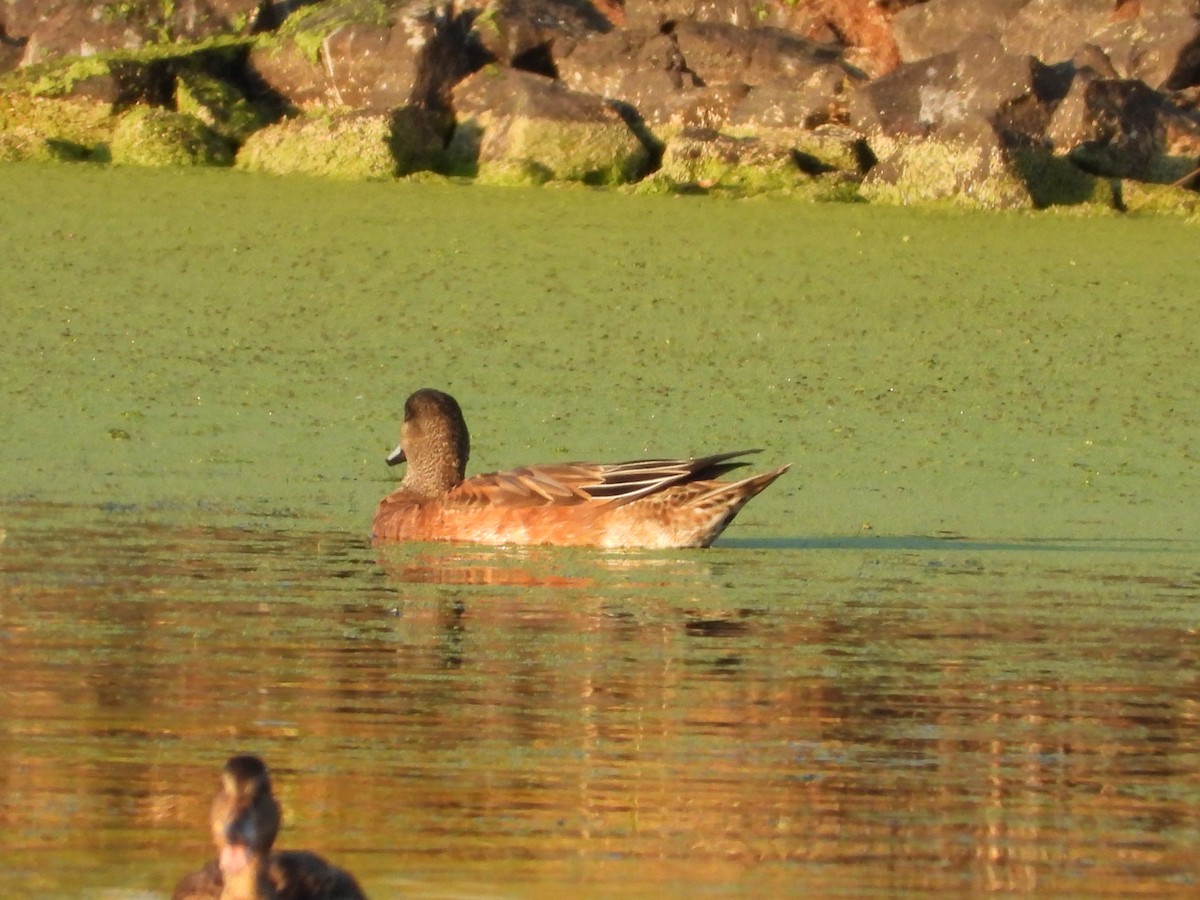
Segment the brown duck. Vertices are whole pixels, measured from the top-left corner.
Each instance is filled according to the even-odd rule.
[[[787,470],[788,465],[735,481],[715,480],[746,463],[731,460],[756,451],[735,451],[687,459],[654,459],[612,463],[579,462],[535,465],[465,478],[470,442],[462,411],[453,396],[425,388],[412,394],[405,403],[400,443],[387,458],[388,465],[407,462],[407,470],[398,489],[380,501],[373,523],[373,538],[383,541],[454,541],[487,544],[540,544],[618,548],[676,548],[709,546],[748,502]]]
[[[222,772],[221,787],[212,803],[210,821],[217,858],[180,881],[171,900],[344,900],[367,900],[352,875],[330,864],[316,854],[305,851],[271,851],[280,826],[280,809],[274,796],[265,764],[257,756],[239,755],[228,760]]]

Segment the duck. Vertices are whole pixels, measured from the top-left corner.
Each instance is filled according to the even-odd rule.
[[[353,876],[309,851],[271,851],[280,827],[281,815],[265,763],[257,756],[244,754],[231,757],[222,769],[221,785],[211,805],[210,826],[218,857],[200,869],[186,876],[176,886],[171,900],[367,900]]]
[[[412,393],[405,402],[399,445],[385,458],[388,465],[407,464],[401,484],[378,504],[371,533],[376,542],[459,542],[492,545],[539,545],[639,549],[701,548],[710,546],[746,504],[790,468],[786,465],[738,480],[717,480],[723,475],[746,464],[742,458],[760,450],[743,450],[683,459],[644,459],[613,463],[575,462],[534,465],[465,477],[471,442],[461,407],[450,394],[427,387]]]

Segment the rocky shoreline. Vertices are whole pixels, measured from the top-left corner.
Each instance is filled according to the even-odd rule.
[[[1196,218],[1200,205],[1200,0],[523,0],[462,0],[452,3],[369,0],[107,0],[8,0],[0,14],[0,160],[79,160],[142,166],[230,165],[249,170],[356,178],[451,177],[506,184],[572,182],[668,193],[779,194],[819,200],[1009,208],[1081,207],[1175,211]]]

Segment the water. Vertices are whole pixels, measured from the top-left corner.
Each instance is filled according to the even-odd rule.
[[[1180,294],[1178,264],[1194,247],[1195,231],[1156,220],[1076,220],[623,197],[582,191],[506,192],[427,185],[345,185],[216,174],[0,166],[0,254],[7,271],[0,392],[7,439],[0,489],[0,895],[45,897],[158,898],[209,856],[206,809],[225,757],[255,751],[270,764],[286,815],[280,846],[313,848],[354,872],[372,897],[865,896],[1015,892],[1069,896],[1195,895],[1200,814],[1197,641],[1200,558],[1197,525],[1193,303]],[[794,469],[751,504],[711,552],[637,553],[370,545],[372,506],[394,481],[383,465],[404,395],[425,383],[458,393],[474,433],[475,469],[568,458],[620,458],[763,446],[762,467],[792,461]]]
[[[205,808],[223,758],[242,749],[261,753],[272,765],[286,812],[283,845],[315,847],[355,871],[373,896],[718,895],[960,893],[997,889],[1077,896],[1189,893],[1196,890],[1200,745],[1196,710],[1196,548],[1129,544],[995,545],[937,540],[844,539],[801,546],[732,546],[707,553],[613,555],[563,551],[372,547],[351,533],[147,525],[124,513],[6,506],[3,575],[4,892],[11,896],[123,896],[141,890],[161,893],[206,856]]]

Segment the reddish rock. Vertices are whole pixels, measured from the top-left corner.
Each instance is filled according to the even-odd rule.
[[[728,25],[686,22],[667,32],[655,30],[621,30],[579,43],[571,54],[558,62],[565,83],[576,89],[623,101],[636,109],[649,124],[718,127],[733,119],[748,125],[759,119],[788,123],[828,121],[848,81],[856,80],[855,72],[845,64],[836,48],[820,45],[777,29],[743,29]],[[734,108],[752,97],[738,114]]]

